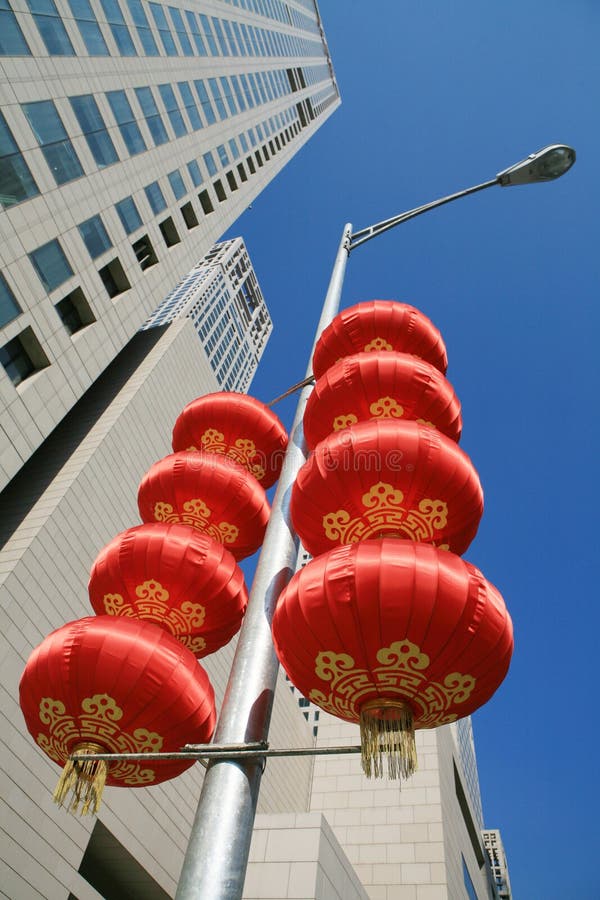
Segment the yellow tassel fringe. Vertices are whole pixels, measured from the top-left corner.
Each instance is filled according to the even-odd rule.
[[[367,777],[383,778],[384,754],[387,760],[387,774],[389,779],[407,778],[417,770],[417,759],[412,710],[408,705],[399,701],[377,700],[366,703],[361,709],[360,714],[361,750],[362,767]]]
[[[54,801],[60,806],[64,804],[67,797],[71,794],[69,812],[74,814],[78,811],[81,803],[81,815],[96,814],[100,806],[102,795],[108,772],[108,763],[104,760],[91,759],[84,761],[76,761],[68,760],[64,767],[53,796]],[[73,754],[96,753],[102,753],[103,749],[100,745],[90,742],[78,744],[73,750]]]

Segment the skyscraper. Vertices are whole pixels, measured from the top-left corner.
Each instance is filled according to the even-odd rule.
[[[2,75],[0,126],[0,202],[3,208],[0,264],[0,425],[4,429],[0,460],[0,488],[4,486],[123,347],[158,304],[338,106],[340,99],[319,14],[314,0],[194,0],[170,5],[142,0],[5,0],[0,9],[0,67]]]
[[[164,4],[142,0],[5,0],[0,6],[0,223],[0,470],[2,679],[0,892],[14,900],[36,898],[160,897],[173,896],[202,776],[200,765],[158,790],[109,791],[98,821],[76,820],[52,806],[51,792],[57,771],[26,736],[18,704],[18,681],[29,652],[52,628],[90,613],[85,591],[89,566],[99,549],[119,531],[139,521],[134,497],[139,479],[149,465],[169,451],[170,430],[179,411],[192,397],[233,384],[246,386],[271,328],[256,285],[242,272],[230,299],[231,312],[250,319],[240,339],[242,348],[225,371],[214,367],[209,333],[199,341],[192,317],[136,333],[156,308],[341,102],[318,10],[313,0],[193,0]],[[271,763],[260,802],[265,812],[307,808],[311,762]],[[273,733],[304,746],[310,735],[284,682]],[[207,664],[219,698],[223,692],[232,653],[230,646]],[[237,308],[237,292],[243,291],[244,307]]]
[[[170,293],[144,324],[143,330],[159,327],[184,316],[190,318],[206,351],[220,387],[230,391],[247,391],[273,327],[272,322],[243,240],[236,238],[215,245]]]

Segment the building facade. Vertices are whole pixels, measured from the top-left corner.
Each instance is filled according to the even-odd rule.
[[[318,10],[314,0],[175,0],[168,4],[144,0],[3,0],[0,9],[0,414],[0,489],[7,483],[123,347],[162,300],[340,104],[339,94]]]
[[[160,327],[183,317],[191,319],[219,385],[223,390],[245,392],[249,387],[273,327],[271,318],[242,238],[235,238],[215,245],[170,293],[143,325],[142,330]]]
[[[484,846],[487,854],[492,875],[499,900],[511,900],[512,896],[509,876],[507,859],[502,840],[500,831],[496,829],[484,829],[483,835]]]

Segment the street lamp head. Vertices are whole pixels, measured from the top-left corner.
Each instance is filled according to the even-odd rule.
[[[549,181],[558,178],[571,168],[576,158],[575,150],[568,146],[557,144],[547,146],[529,156],[524,160],[500,172],[496,177],[496,182],[503,186]]]

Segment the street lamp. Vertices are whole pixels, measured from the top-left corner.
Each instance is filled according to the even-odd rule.
[[[295,478],[306,457],[302,425],[304,410],[311,389],[307,382],[300,395],[282,472],[274,498],[270,517],[214,738],[215,743],[222,745],[266,743],[277,676],[278,664],[271,637],[271,623],[278,597],[294,572],[298,548],[298,539],[291,524],[290,497]],[[209,761],[176,896],[178,900],[239,900],[242,894],[264,760],[259,756],[241,759],[221,756]],[[551,180],[565,173],[575,161],[575,150],[563,145],[550,145],[498,174],[494,179],[437,200],[355,232],[350,223],[344,226],[314,342],[338,312],[347,259],[353,249],[401,223],[439,206],[495,185],[505,186]],[[312,354],[311,350],[306,381],[310,380]]]

